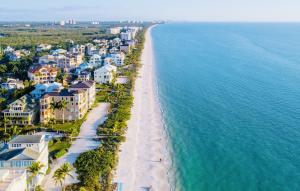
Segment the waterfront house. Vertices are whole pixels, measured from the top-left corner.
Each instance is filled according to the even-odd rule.
[[[18,125],[23,126],[32,125],[36,122],[37,118],[37,114],[38,110],[37,103],[34,98],[31,95],[27,94],[8,105],[8,108],[2,111],[2,112],[4,116],[4,122],[8,125]]]
[[[43,123],[47,123],[51,120],[53,119],[61,121],[63,120],[72,121],[76,120],[81,119],[83,118],[88,109],[88,92],[84,90],[72,90],[64,89],[59,92],[55,92],[47,93],[40,99],[40,122]],[[63,101],[67,102],[66,103],[66,107],[64,108],[57,108],[55,109],[51,108],[51,104],[58,104]]]
[[[122,66],[124,63],[125,58],[125,54],[122,52],[118,53],[110,54],[104,59],[104,65],[111,64],[117,66]]]
[[[26,170],[14,170],[4,169],[0,169],[0,191],[25,191],[27,188],[27,177]]]
[[[33,181],[35,185],[40,184],[48,167],[48,156],[49,154],[48,149],[48,145],[45,139],[45,135],[19,135],[8,142],[8,148],[0,152],[0,170],[8,170],[12,171],[15,170],[20,171],[20,174],[22,174],[22,170],[26,170],[30,166],[31,166],[33,162],[39,162],[44,165],[40,172],[44,174],[39,174]]]
[[[88,108],[90,109],[94,103],[95,101],[96,93],[95,88],[96,90],[95,86],[95,82],[90,80],[88,81],[83,81],[76,84],[72,84],[69,88],[70,91],[75,90],[83,90],[87,92],[88,99],[87,100]]]
[[[117,69],[117,67],[110,64],[107,64],[100,68],[95,70],[94,73],[94,78],[95,82],[102,84],[111,83],[116,73]]]

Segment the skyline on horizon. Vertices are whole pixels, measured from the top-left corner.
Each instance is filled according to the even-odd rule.
[[[270,21],[289,22],[300,22],[300,1],[294,0],[266,0],[261,1],[257,0],[245,0],[242,2],[238,0],[229,0],[226,2],[220,2],[220,0],[188,0],[184,2],[180,0],[165,0],[163,3],[158,0],[153,0],[150,2],[143,2],[136,0],[128,0],[125,2],[118,0],[104,1],[90,0],[82,2],[78,0],[58,2],[54,2],[47,0],[41,1],[27,0],[26,4],[22,4],[23,0],[13,0],[3,2],[0,6],[0,21],[52,21],[63,20],[72,18],[78,21],[89,21],[93,20],[100,21],[124,21],[128,20],[145,21],[160,20],[183,21],[222,21],[237,22],[241,21],[266,22]]]

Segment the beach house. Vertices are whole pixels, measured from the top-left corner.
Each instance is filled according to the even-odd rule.
[[[26,170],[16,170],[4,169],[0,169],[0,190],[3,191],[25,191],[27,188],[27,177]]]
[[[4,117],[4,121],[6,125],[18,125],[22,126],[33,125],[37,120],[37,116],[38,110],[37,103],[34,98],[34,97],[28,94],[27,94],[8,105],[7,109],[3,110],[2,112]]]
[[[19,178],[23,179],[18,181],[23,182],[20,187],[24,187],[23,175],[23,171],[21,170],[26,170],[30,166],[31,166],[33,162],[39,162],[44,165],[41,170],[41,174],[38,174],[36,178],[34,178],[32,183],[36,184],[34,185],[40,184],[48,167],[48,154],[49,156],[48,145],[44,135],[19,135],[7,143],[7,148],[0,153],[0,170],[5,173],[6,173],[6,177],[2,177],[4,181],[9,182],[7,178],[13,174],[15,169],[18,173],[18,176],[14,176],[13,178]],[[29,174],[26,175],[29,176]]]
[[[124,63],[125,58],[125,54],[122,52],[118,53],[110,54],[104,59],[104,65],[111,64],[117,66],[122,66]]]
[[[43,123],[47,123],[51,120],[54,119],[60,121],[66,120],[68,121],[72,121],[80,119],[82,119],[87,111],[88,111],[88,92],[84,90],[72,90],[64,89],[59,92],[54,92],[46,93],[40,100],[40,122]],[[55,105],[61,106],[63,107],[58,107],[54,108],[52,107],[53,103]],[[67,103],[64,106],[59,104],[63,102]]]
[[[94,78],[95,82],[99,83],[100,84],[111,83],[116,73],[117,69],[117,67],[110,64],[107,64],[100,68],[95,70],[94,73]]]
[[[95,102],[96,92],[95,82],[90,80],[88,81],[83,81],[76,84],[72,84],[69,88],[70,91],[83,90],[87,92],[87,100],[88,108],[90,109],[94,103]]]

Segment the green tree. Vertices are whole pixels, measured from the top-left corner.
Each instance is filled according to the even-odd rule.
[[[51,121],[53,118],[55,123],[56,122],[55,118],[54,115],[55,117],[54,113],[56,109],[59,109],[58,103],[56,102],[52,102],[50,103],[51,117]]]
[[[39,161],[37,162],[33,162],[32,165],[27,168],[27,172],[29,173],[28,182],[34,189],[35,190],[36,185],[35,185],[37,181],[37,176],[39,175],[43,175],[43,173],[41,171],[42,169],[45,165],[41,163]]]
[[[10,133],[11,137],[13,137],[19,135],[21,133],[21,129],[17,126],[14,126],[10,128]]]
[[[35,191],[44,191],[40,185],[38,185],[37,187],[36,185]]]
[[[53,177],[57,185],[57,183],[59,183],[62,189],[62,191],[66,190],[65,189],[65,183],[64,183],[67,176],[69,176],[73,178],[73,175],[72,177],[71,172],[73,169],[72,165],[69,163],[64,163],[62,166],[55,171]]]
[[[93,151],[88,151],[80,155],[75,162],[74,166],[76,169],[76,173],[78,174],[78,178],[84,186],[85,187],[90,189],[87,190],[100,190],[101,186],[100,185],[99,180],[101,169],[101,158],[100,154],[96,151],[92,150]]]
[[[59,102],[58,105],[58,109],[62,110],[63,114],[62,112],[63,124],[65,121],[65,110],[67,106],[68,102],[65,100],[63,100]]]

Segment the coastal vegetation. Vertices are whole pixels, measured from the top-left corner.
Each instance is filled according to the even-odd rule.
[[[64,163],[63,165],[54,172],[53,178],[55,181],[57,185],[58,183],[61,187],[61,190],[64,191],[65,189],[65,180],[67,177],[68,176],[73,178],[72,174],[71,176],[71,171],[73,170],[73,166],[69,163]]]
[[[88,27],[82,26],[70,27],[52,26],[54,25],[45,26],[41,26],[37,25],[37,26],[26,27],[22,26],[4,26],[0,27],[1,34],[6,38],[0,38],[0,44],[4,46],[12,46],[18,48],[32,48],[39,44],[52,44],[60,48],[67,48],[66,40],[71,40],[80,43],[85,43],[90,42],[91,39],[98,38],[109,38],[113,36],[106,34],[106,27],[94,27],[90,26]]]
[[[41,171],[44,166],[45,165],[39,162],[33,162],[32,165],[27,168],[27,170],[29,174],[28,180],[27,180],[30,186],[31,185],[35,190],[35,187],[37,187],[37,185],[35,185],[36,179],[38,175],[42,175],[43,173]]]
[[[111,191],[113,187],[112,184],[112,179],[113,171],[117,164],[119,148],[121,143],[125,141],[125,133],[127,129],[127,122],[130,118],[131,109],[133,102],[133,94],[132,96],[135,81],[140,65],[141,54],[144,46],[144,38],[146,28],[137,34],[137,40],[138,42],[136,46],[127,57],[125,61],[126,65],[122,70],[122,75],[127,77],[128,80],[126,84],[120,84],[101,86],[100,88],[104,90],[97,94],[97,100],[106,101],[110,103],[110,107],[107,120],[98,128],[98,135],[102,135],[101,144],[98,149],[82,153],[77,159],[74,165],[76,169],[80,183],[68,187],[69,190],[74,189],[84,189],[92,191],[96,190]]]

